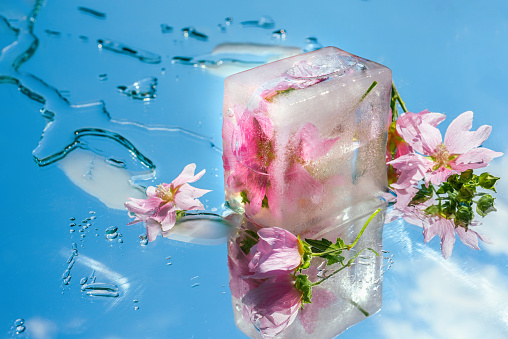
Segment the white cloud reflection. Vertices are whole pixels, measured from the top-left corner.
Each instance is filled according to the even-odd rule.
[[[472,339],[482,338],[497,339],[506,338],[508,334],[508,287],[506,283],[508,276],[497,267],[493,265],[486,265],[480,266],[476,263],[470,262],[456,262],[459,258],[452,258],[448,260],[443,260],[439,252],[420,244],[418,251],[422,254],[411,260],[403,260],[397,261],[394,269],[398,281],[394,281],[392,286],[396,295],[394,301],[386,300],[386,316],[381,323],[381,332],[385,338],[396,339],[408,338],[421,339],[451,338]]]

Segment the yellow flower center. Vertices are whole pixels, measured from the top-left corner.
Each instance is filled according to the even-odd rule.
[[[436,164],[435,163],[434,170],[435,170],[441,167],[447,167],[451,157],[449,152],[444,144],[441,144],[436,147],[434,154],[432,154],[432,157]]]
[[[171,190],[171,185],[169,189],[165,187],[161,184],[159,184],[156,189],[157,195],[157,197],[167,202],[173,201],[174,197],[174,193],[176,193]]]

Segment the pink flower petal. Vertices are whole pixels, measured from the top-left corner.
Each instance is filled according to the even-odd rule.
[[[456,227],[455,230],[457,234],[463,243],[468,246],[474,249],[479,250],[480,250],[479,246],[478,245],[478,233],[477,233],[469,228],[466,232],[466,229],[462,227]]]
[[[157,221],[161,226],[162,231],[167,231],[171,229],[175,225],[176,219],[176,206],[172,202],[164,204],[160,209],[155,212],[154,216],[151,217],[146,221],[151,220]]]
[[[285,191],[284,198],[288,204],[296,209],[298,200],[302,198],[310,198],[313,203],[316,204],[320,202],[324,191],[323,185],[312,176],[307,171],[300,163],[294,163],[291,168],[287,171],[285,180],[287,185]]]
[[[163,202],[163,200],[157,197],[152,197],[148,199],[142,199],[128,198],[130,201],[125,202],[124,205],[130,212],[141,215],[152,214]]]
[[[396,129],[400,136],[413,148],[419,153],[429,155],[433,153],[437,145],[442,144],[442,137],[440,131],[435,127],[434,123],[442,118],[438,116],[428,116],[425,110],[423,115],[408,112],[403,114],[397,119]],[[425,122],[426,119],[422,119],[422,115],[424,116],[427,115],[428,119],[433,124]]]
[[[434,185],[439,185],[445,181],[446,181],[448,177],[454,174],[460,174],[460,171],[453,170],[443,167],[439,167],[438,169],[426,175],[425,178],[426,186],[430,182]]]
[[[194,182],[198,180],[203,176],[206,171],[207,170],[202,170],[202,171],[195,175],[194,174],[196,167],[195,163],[191,163],[186,166],[178,177],[174,179],[171,183],[175,189],[185,183],[190,183]]]
[[[445,259],[449,258],[452,252],[455,240],[454,226],[453,221],[439,217],[428,219],[428,222],[424,223],[424,238],[425,242],[429,242],[437,234],[441,239],[441,248],[442,254]]]
[[[444,143],[451,154],[463,154],[479,146],[487,139],[491,132],[492,128],[491,126],[485,125],[481,126],[477,131],[471,131],[473,119],[473,112],[468,111],[463,113],[451,122],[446,132]]]
[[[323,156],[327,154],[339,138],[325,139],[321,138],[319,131],[317,127],[311,123],[307,123],[300,129],[294,137],[293,141],[296,145],[295,144],[295,148],[299,149],[300,157],[305,161],[311,161]]]
[[[490,161],[495,158],[503,155],[503,152],[496,152],[492,150],[485,148],[481,147],[472,149],[465,153],[459,156],[451,162],[450,161],[450,166],[455,170],[462,172],[468,169],[472,169],[481,168],[487,166]]]
[[[196,188],[186,183],[180,187],[175,195],[174,200],[176,205],[179,209],[186,210],[204,210],[204,206],[197,198],[211,191],[209,190]]]

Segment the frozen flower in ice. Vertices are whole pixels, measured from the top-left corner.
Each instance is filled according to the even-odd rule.
[[[451,174],[458,174],[466,170],[480,168],[487,166],[492,159],[502,155],[502,153],[493,151],[487,148],[479,147],[489,136],[492,128],[486,125],[479,127],[477,131],[471,131],[473,116],[473,112],[469,111],[458,116],[449,126],[445,134],[444,143],[440,132],[434,125],[423,120],[420,122],[413,120],[406,124],[402,124],[398,131],[403,138],[418,154],[420,165],[425,168],[424,177],[426,183],[431,183],[438,185],[445,181]],[[401,163],[409,156],[409,154],[396,159]],[[398,168],[402,172],[411,169],[406,166],[402,166]],[[435,119],[440,120],[441,117],[436,116]]]
[[[175,224],[177,217],[177,211],[194,210],[202,210],[204,207],[201,202],[197,199],[211,190],[195,188],[188,184],[194,182],[203,177],[205,169],[195,175],[195,171],[196,165],[193,163],[186,166],[178,177],[173,180],[170,184],[162,183],[156,187],[150,186],[146,189],[147,199],[141,199],[127,198],[130,200],[124,204],[129,211],[135,215],[135,220],[129,224],[141,222],[146,222],[148,241],[154,241],[159,233],[166,234]]]
[[[250,253],[252,257],[249,263],[249,270],[253,273],[252,278],[263,279],[279,275],[287,275],[294,271],[301,263],[303,251],[298,238],[290,232],[277,227],[265,228],[258,231],[259,242],[251,248]]]
[[[302,325],[307,333],[311,334],[315,331],[317,322],[319,318],[319,314],[320,310],[325,309],[331,306],[337,299],[334,293],[327,289],[316,286],[312,288],[312,303],[305,304],[305,306],[298,312],[298,317]]]
[[[247,313],[251,321],[261,333],[263,336],[272,337],[277,335],[293,323],[297,315],[302,302],[303,293],[294,286],[294,282],[290,274],[287,274],[279,276],[275,276],[265,281],[256,288],[248,292],[242,300],[247,308]]]

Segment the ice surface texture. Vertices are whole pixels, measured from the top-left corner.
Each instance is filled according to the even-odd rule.
[[[230,76],[225,80],[223,138],[226,199],[232,209],[247,216],[252,222],[265,227],[277,226],[309,237],[323,233],[373,210],[378,203],[377,196],[387,188],[385,156],[387,131],[390,120],[389,105],[391,86],[391,71],[386,67],[350,54],[334,47],[327,48],[285,59]]]

